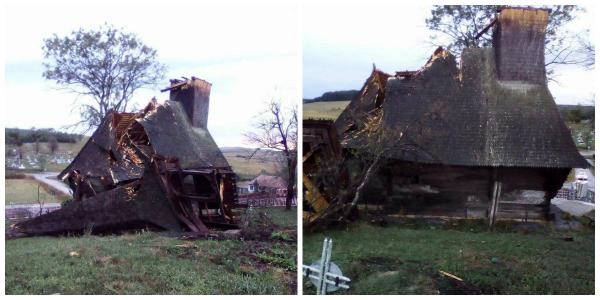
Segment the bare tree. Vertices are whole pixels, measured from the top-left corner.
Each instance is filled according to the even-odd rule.
[[[589,36],[589,30],[586,30],[586,32],[578,37],[578,40],[581,54],[583,57],[582,61],[584,66],[589,69],[593,69],[595,65],[595,46]]]
[[[16,150],[17,150],[17,155],[19,164],[20,164],[22,160],[23,160],[25,156],[25,152],[22,146],[18,146]]]
[[[351,151],[351,158],[359,161],[361,166],[356,168],[359,172],[355,178],[349,178],[347,186],[340,186],[340,174],[346,173],[349,164],[347,159],[341,159],[333,161],[319,161],[320,174],[317,174],[319,185],[325,190],[336,190],[325,212],[314,222],[310,226],[309,230],[316,230],[325,228],[333,222],[342,222],[348,219],[363,197],[364,191],[378,171],[382,162],[391,149],[402,147],[403,141],[403,131],[394,131],[386,130],[382,125],[383,111],[379,109],[364,120],[360,118],[354,118],[355,124],[360,124],[355,136],[360,136],[364,138],[362,145]],[[334,177],[333,181],[329,180]]]
[[[40,196],[40,192],[41,184],[38,184],[37,191],[37,201],[39,208],[38,216],[43,214],[43,210],[45,202],[45,195],[43,200]]]
[[[259,147],[277,150],[282,152],[285,160],[285,164],[287,168],[287,182],[286,209],[291,209],[292,200],[295,194],[294,188],[297,159],[297,111],[295,107],[285,110],[282,107],[281,101],[273,99],[268,103],[268,107],[264,113],[259,116],[255,126],[256,130],[253,132],[248,132],[244,134],[248,141]]]
[[[334,161],[322,162],[328,166],[319,166],[319,170],[325,170],[325,174],[317,174],[320,183],[327,182],[322,178],[336,178],[324,185],[335,185],[335,187],[328,187],[321,184],[321,188],[338,191],[330,202],[324,213],[306,229],[311,230],[319,230],[325,228],[334,222],[343,222],[348,220],[360,202],[365,198],[364,193],[366,188],[377,175],[382,165],[384,165],[391,152],[419,152],[436,159],[431,153],[406,139],[406,134],[412,130],[423,128],[422,122],[433,116],[438,115],[448,108],[447,103],[421,115],[417,116],[405,126],[401,127],[389,128],[383,125],[383,110],[380,108],[365,117],[353,117],[354,121],[358,128],[353,136],[361,136],[361,145],[351,150],[351,158],[360,161],[360,167],[354,169],[359,172],[354,178],[350,178],[348,184],[340,191],[339,174],[347,173],[349,164],[347,158]]]
[[[36,154],[39,154],[41,148],[40,141],[39,139],[36,139],[34,143],[34,150]]]
[[[32,127],[31,130],[30,137],[33,141],[35,154],[39,154],[40,150],[40,143],[41,135],[39,131],[34,128],[36,127]]]
[[[52,135],[48,137],[48,147],[51,153],[54,154],[55,154],[58,149],[59,145],[56,136]]]
[[[102,119],[110,110],[120,111],[127,111],[129,102],[135,91],[141,88],[155,84],[164,77],[166,67],[157,62],[157,51],[144,44],[135,34],[124,32],[109,25],[105,25],[98,30],[86,30],[82,28],[65,37],[54,36],[44,40],[43,50],[45,59],[44,64],[45,70],[43,74],[44,78],[55,81],[61,89],[82,96],[86,96],[85,102],[79,105],[81,121],[74,126],[86,126],[87,131],[99,125]]]

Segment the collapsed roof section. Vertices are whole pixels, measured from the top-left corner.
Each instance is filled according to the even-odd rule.
[[[579,155],[568,129],[562,119],[545,80],[545,66],[540,61],[540,48],[543,63],[543,45],[547,11],[520,9],[503,9],[495,26],[493,48],[467,48],[462,52],[460,69],[453,55],[439,47],[424,67],[417,72],[400,72],[392,77],[375,68],[357,98],[352,101],[336,121],[336,125],[346,147],[360,147],[368,143],[368,139],[361,129],[369,125],[369,117],[383,110],[383,117],[380,127],[388,132],[402,132],[407,144],[419,145],[418,151],[391,150],[389,154],[392,158],[416,162],[466,166],[568,168],[587,167],[587,162]],[[518,47],[510,43],[524,40]]]
[[[236,198],[235,175],[206,128],[193,126],[180,99],[159,104],[154,99],[142,110],[136,113],[109,112],[102,122],[70,165],[59,174],[59,178],[67,182],[73,190],[74,201],[68,202],[60,210],[17,224],[16,231],[23,235],[56,234],[81,231],[89,227],[99,231],[142,227],[150,225],[167,230],[187,230],[200,234],[208,233],[207,225],[234,227],[236,222],[231,210],[235,204]],[[188,84],[193,90],[196,79],[192,79]]]
[[[334,122],[335,126],[342,137],[349,132],[358,131],[363,128],[368,115],[373,113],[382,107],[384,101],[387,81],[392,76],[374,67],[371,74],[367,79],[358,94],[350,102]]]

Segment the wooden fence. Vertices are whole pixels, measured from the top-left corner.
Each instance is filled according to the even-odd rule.
[[[276,194],[262,193],[254,193],[250,194],[238,195],[238,205],[244,207],[280,207],[285,206],[286,202],[286,198]],[[295,197],[292,200],[292,206],[297,206],[297,201]]]

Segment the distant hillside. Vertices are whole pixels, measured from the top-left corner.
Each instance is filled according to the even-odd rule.
[[[348,104],[351,101],[323,101],[321,102],[312,102],[303,104],[303,119],[325,119],[334,120],[338,117]]]
[[[595,106],[585,105],[566,105],[558,104],[558,108],[564,120],[568,122],[579,122],[585,120],[594,120]],[[318,97],[311,99],[303,99],[303,103],[327,102],[340,101],[350,101],[358,94],[359,90],[341,90],[339,91],[334,91],[326,92],[322,95]]]
[[[229,163],[240,180],[250,180],[261,174],[275,175],[282,176],[284,172],[283,157],[282,152],[264,149],[260,149],[255,152],[256,148],[232,147],[222,147],[221,150]]]
[[[347,101],[352,99],[357,95],[359,91],[357,90],[343,90],[341,91],[336,91],[326,92],[322,95],[318,97],[311,99],[303,99],[304,104],[305,103],[321,102],[338,101]]]
[[[78,143],[67,143],[59,142],[57,153],[51,153],[48,147],[47,143],[23,143],[20,147],[10,144],[6,144],[5,159],[5,168],[38,169],[44,169],[47,171],[60,172],[68,165],[81,149],[87,140],[87,138],[83,138]],[[220,149],[238,177],[239,180],[250,180],[261,174],[275,175],[285,177],[285,171],[282,154],[276,151],[260,149],[250,158],[255,149],[239,147],[224,147]],[[21,153],[24,158],[19,162],[16,158],[18,153]]]
[[[38,129],[34,128],[30,129],[10,128],[5,128],[5,144],[35,143],[36,142],[47,142],[51,136],[55,137],[59,143],[76,143],[81,140],[84,136],[80,134],[74,134],[58,131],[54,129],[50,128],[42,128]]]
[[[245,158],[249,158],[250,155],[252,155],[252,159],[261,160],[273,161],[282,158],[282,154],[278,151],[271,150],[267,149],[260,149],[256,150],[256,148],[236,147],[221,147],[220,149],[224,155],[229,156],[237,156]]]
[[[567,122],[573,122],[577,123],[586,120],[590,120],[593,122],[595,118],[595,106],[573,105],[557,105],[563,119]]]
[[[560,113],[563,119],[570,130],[574,141],[578,148],[590,150],[595,148],[595,134],[594,130],[595,120],[595,106],[583,105],[557,105]],[[345,98],[357,91],[343,91],[329,92],[320,97],[313,99],[305,99],[303,106],[303,119],[324,119],[335,120],[349,103],[348,99],[343,99],[342,101],[328,100],[314,101],[317,99],[330,99]]]

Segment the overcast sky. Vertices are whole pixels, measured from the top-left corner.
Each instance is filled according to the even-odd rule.
[[[321,5],[305,5],[302,12],[303,24],[303,98],[313,98],[319,96],[324,92],[335,90],[359,89],[370,74],[373,62],[380,69],[391,74],[401,70],[416,70],[423,66],[436,47],[431,45],[429,38],[432,33],[425,27],[425,20],[430,14],[431,7],[427,5],[410,5],[403,2],[397,4],[381,3],[369,5]],[[556,73],[558,83],[550,82],[550,89],[558,104],[589,104],[594,94],[594,72],[583,70],[579,67],[569,66],[557,68]],[[592,29],[593,11],[588,11],[579,16],[567,29],[576,32],[582,32],[586,29]]]
[[[145,43],[158,51],[159,60],[168,66],[167,79],[196,76],[212,83],[208,127],[219,146],[234,146],[245,145],[242,133],[251,129],[253,118],[265,110],[265,103],[273,97],[280,97],[288,107],[297,103],[297,99],[301,97],[300,85],[299,34],[298,10],[296,5],[270,3],[267,7],[255,2],[248,5],[237,4],[225,6],[167,1],[150,3],[123,4],[119,2],[95,1],[37,3],[22,2],[8,5],[5,14],[6,18],[5,53],[5,127],[38,128],[59,128],[78,121],[78,111],[71,111],[76,96],[57,91],[53,83],[43,79],[42,50],[43,39],[55,33],[65,35],[78,28],[96,28],[105,23],[109,23],[138,35]],[[134,102],[143,107],[154,95],[160,100],[168,99],[168,93],[160,93],[160,89],[168,86],[168,79],[156,87],[138,92],[134,97]]]
[[[3,39],[5,70],[3,109],[5,127],[36,128],[52,127],[58,129],[78,121],[79,116],[74,107],[75,96],[57,91],[54,83],[42,79],[42,40],[54,33],[65,35],[78,28],[96,28],[107,22],[138,35],[145,43],[158,51],[159,60],[170,68],[166,78],[199,77],[213,83],[208,126],[219,146],[246,146],[242,134],[252,128],[253,119],[264,110],[266,100],[280,96],[288,106],[296,104],[303,97],[312,98],[331,90],[359,89],[370,72],[373,62],[382,70],[391,73],[400,70],[414,70],[421,67],[435,48],[429,42],[430,31],[426,29],[424,20],[429,14],[430,6],[364,2],[358,4],[339,2],[328,4],[316,2],[299,6],[294,3],[280,4],[276,2],[226,5],[194,4],[190,2],[158,1],[136,4],[113,1],[59,2],[35,2],[19,1],[5,6]],[[589,103],[594,91],[593,71],[585,71],[577,67],[564,67],[557,70],[558,83],[551,83],[550,88],[558,103],[568,104]],[[158,91],[169,84],[167,80],[156,87],[139,91],[133,99],[141,107],[154,96],[161,100],[167,99],[169,95]],[[580,15],[570,28],[580,32],[592,27],[593,13],[589,11]]]

